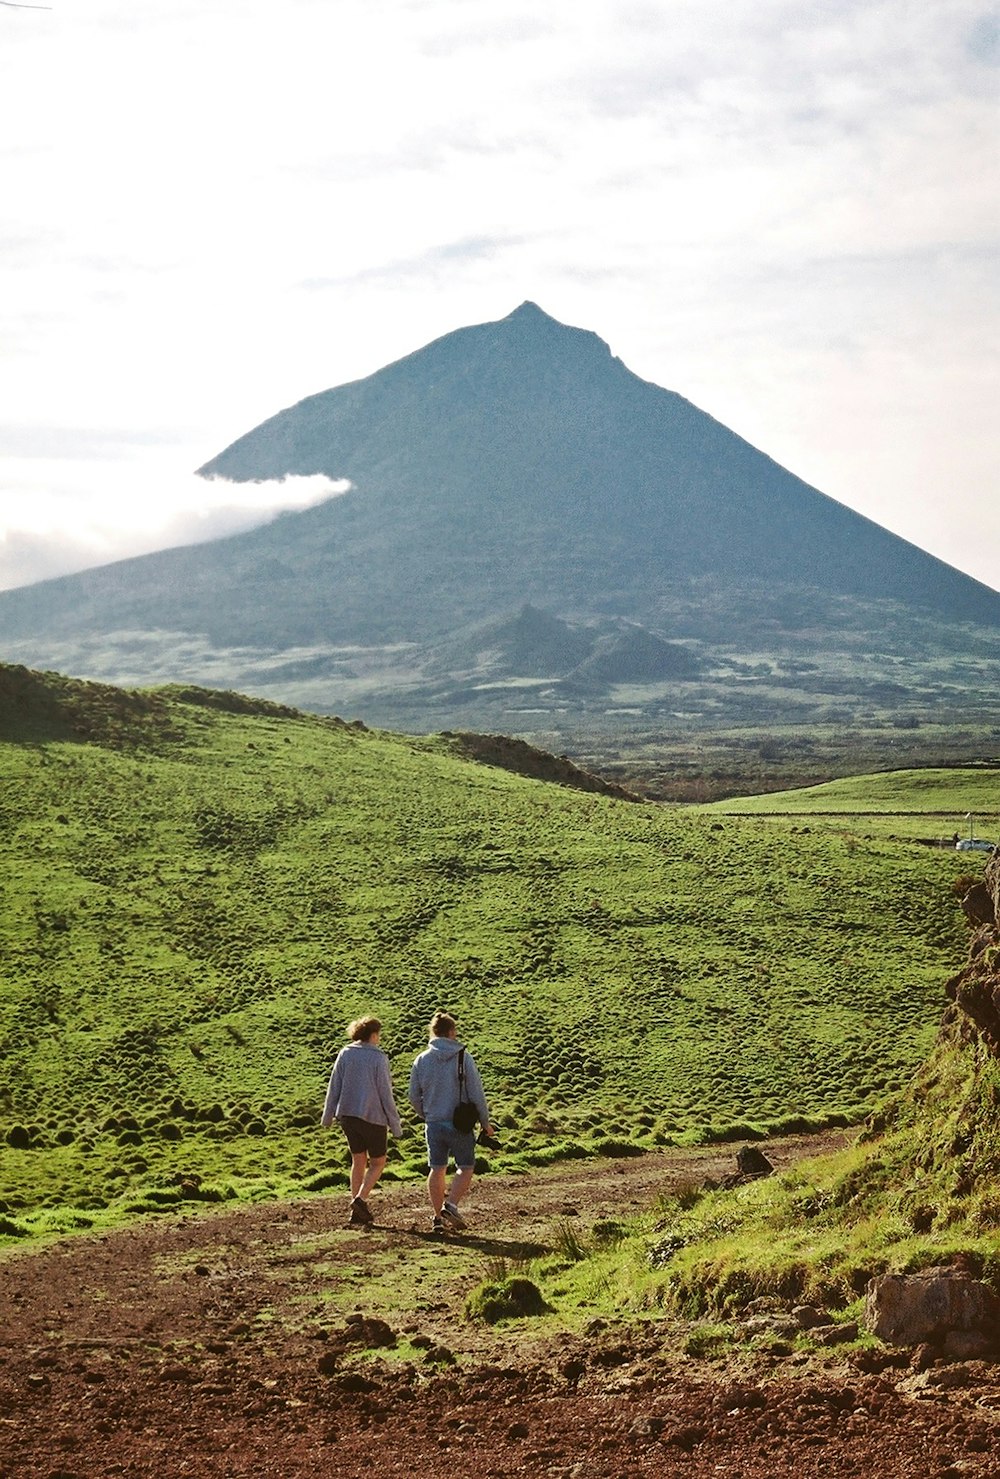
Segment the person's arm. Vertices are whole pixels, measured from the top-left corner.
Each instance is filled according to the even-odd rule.
[[[410,1076],[408,1092],[409,1103],[417,1116],[420,1120],[424,1119],[422,1096],[419,1074],[417,1064],[413,1064]]]
[[[385,1113],[389,1127],[396,1138],[402,1135],[403,1129],[394,1098],[390,1072],[388,1058],[383,1056],[380,1066],[378,1078],[378,1085],[382,1106]]]
[[[323,1127],[329,1127],[333,1123],[335,1116],[335,1108],[341,1092],[343,1075],[342,1070],[341,1055],[338,1053],[329,1082],[321,1122]]]

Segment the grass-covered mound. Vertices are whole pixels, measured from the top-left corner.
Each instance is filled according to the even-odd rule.
[[[949,1006],[933,1052],[904,1091],[892,1098],[871,1120],[853,1147],[829,1158],[803,1163],[788,1173],[727,1190],[703,1192],[693,1187],[660,1209],[660,1225],[641,1241],[649,1268],[639,1282],[647,1302],[669,1302],[689,1314],[728,1313],[765,1294],[844,1307],[856,1299],[872,1276],[884,1272],[910,1272],[957,1259],[1000,1287],[1000,930],[986,922],[977,930],[968,967],[948,984]],[[1000,856],[986,868],[994,922],[1000,915]]]
[[[235,695],[175,690],[143,695],[0,668],[5,703],[0,734],[0,1235],[16,1236],[176,1205],[341,1185],[344,1155],[339,1139],[317,1130],[323,1087],[346,1021],[365,1010],[380,1015],[400,1092],[435,1007],[459,1012],[504,1129],[505,1165],[859,1118],[914,1071],[934,1038],[939,981],[965,935],[950,885],[968,861],[876,841],[776,834],[772,823],[700,815],[575,791],[462,758],[447,737],[413,739],[301,714]],[[417,1175],[423,1165],[417,1125],[393,1150],[389,1175]]]

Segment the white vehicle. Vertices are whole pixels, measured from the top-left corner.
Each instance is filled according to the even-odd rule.
[[[997,844],[984,839],[969,838],[960,840],[955,844],[956,850],[963,851],[975,851],[992,852]]]

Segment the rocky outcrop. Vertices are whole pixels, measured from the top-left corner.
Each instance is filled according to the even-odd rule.
[[[983,925],[997,925],[997,913],[993,897],[985,882],[977,882],[966,891],[960,901],[961,909],[975,929]]]
[[[532,778],[549,781],[578,790],[614,797],[621,800],[640,801],[641,797],[616,783],[607,781],[577,766],[565,756],[556,756],[529,744],[523,740],[503,735],[445,731],[442,736],[449,741],[456,752],[472,760]]]
[[[974,885],[965,898],[975,895],[973,912],[965,911],[970,918],[982,921],[973,938],[967,966],[947,983],[946,991],[949,997],[973,1024],[991,1052],[1000,1058],[1000,922],[1000,856],[993,855],[987,864],[982,884]]]
[[[1000,1297],[987,1285],[959,1267],[947,1266],[926,1269],[914,1274],[887,1274],[870,1281],[866,1293],[865,1309],[868,1326],[876,1336],[890,1344],[915,1346],[925,1344],[953,1348],[957,1346],[969,1355],[981,1355],[997,1350],[1000,1342]]]

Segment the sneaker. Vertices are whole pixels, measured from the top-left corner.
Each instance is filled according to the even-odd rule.
[[[432,1231],[436,1233],[443,1233],[445,1230],[445,1223],[443,1217],[440,1215],[434,1215],[432,1222]]]
[[[350,1212],[350,1225],[359,1226],[368,1226],[374,1222],[373,1214],[365,1201],[360,1198],[354,1198],[351,1203]]]
[[[461,1215],[458,1209],[453,1203],[445,1202],[442,1211],[442,1216],[447,1225],[457,1230],[461,1230],[467,1228],[467,1223]]]

